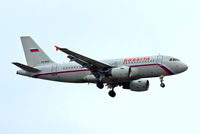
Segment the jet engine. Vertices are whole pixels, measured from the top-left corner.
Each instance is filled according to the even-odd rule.
[[[147,91],[149,87],[149,81],[147,80],[135,80],[130,82],[124,83],[122,84],[124,85],[122,85],[124,89],[130,89],[132,91],[142,92],[143,91]]]
[[[136,78],[138,74],[138,70],[136,68],[132,68],[124,66],[122,67],[113,68],[111,71],[112,78],[115,79],[121,80],[128,79]]]

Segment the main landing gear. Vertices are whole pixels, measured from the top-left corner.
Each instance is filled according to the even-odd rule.
[[[164,82],[163,84],[164,79],[164,75],[161,75],[160,77],[160,81],[161,83],[160,85],[163,89],[165,86]]]
[[[110,97],[115,97],[116,95],[115,91],[113,90],[115,89],[113,89],[108,92],[108,93]]]
[[[103,83],[99,82],[96,84],[99,89],[103,89],[104,85]]]
[[[115,97],[116,95],[115,90],[114,92],[114,87],[116,86],[108,85],[107,84],[108,88],[112,88],[111,89],[108,93],[110,97]],[[103,89],[104,88],[104,84],[102,82],[98,82],[96,85],[99,89]]]

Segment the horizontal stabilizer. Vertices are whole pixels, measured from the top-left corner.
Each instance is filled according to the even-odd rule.
[[[25,71],[35,73],[40,72],[40,70],[26,65],[16,62],[13,62],[13,64]]]

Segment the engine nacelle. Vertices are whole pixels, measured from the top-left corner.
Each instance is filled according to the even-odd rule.
[[[147,91],[149,87],[149,81],[147,80],[136,80],[126,83],[123,84],[123,88],[126,89],[130,89],[131,91],[135,91],[139,92],[143,91]]]
[[[111,70],[111,74],[113,79],[125,79],[129,78],[130,71],[128,70],[130,70],[129,67],[117,67],[119,68],[114,68]]]
[[[125,79],[129,79],[136,78],[138,74],[138,70],[136,68],[132,68],[124,66],[121,67],[115,68],[114,68],[111,70],[111,74],[113,79],[122,79],[120,80]]]

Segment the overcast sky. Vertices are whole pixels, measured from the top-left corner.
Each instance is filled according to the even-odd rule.
[[[200,20],[200,4],[199,0],[169,0],[165,1],[157,0],[77,0],[3,0],[0,5],[0,20],[1,56],[0,117],[0,134],[53,134],[57,133],[62,134],[112,134],[131,134],[135,133],[140,134],[189,134],[200,134],[200,105],[199,70]],[[150,86],[149,91],[138,93],[116,88],[117,97],[112,98],[107,95],[108,89],[100,90],[94,85],[62,83],[29,78],[18,75],[16,75],[17,67],[10,63],[16,61],[26,64],[25,58],[19,36],[30,35],[49,56],[55,61],[59,63],[68,62],[67,56],[63,53],[55,51],[54,45],[65,47],[97,60],[113,58],[117,58],[139,56],[147,56],[161,54],[173,56],[178,58],[190,67],[187,71],[178,75],[166,77],[165,80],[166,88],[161,89],[160,86],[159,78],[150,79]]]

